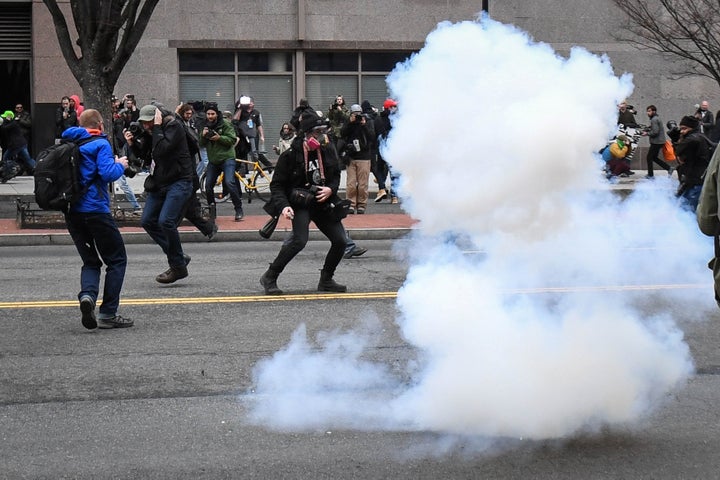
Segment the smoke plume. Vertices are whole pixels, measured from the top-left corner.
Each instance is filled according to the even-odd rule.
[[[670,180],[660,179],[643,185],[627,200],[609,192],[597,153],[612,133],[617,117],[616,105],[632,93],[631,75],[616,76],[608,59],[575,47],[566,58],[516,28],[484,18],[476,22],[444,23],[429,35],[423,49],[393,71],[387,81],[399,107],[383,155],[401,175],[400,191],[404,207],[419,223],[407,278],[398,294],[399,324],[403,338],[417,351],[417,359],[403,373],[364,359],[362,353],[374,336],[371,322],[362,332],[329,333],[312,343],[301,328],[286,349],[256,366],[254,379],[258,401],[250,413],[253,421],[281,429],[336,427],[375,429],[412,429],[477,437],[561,438],[611,425],[631,425],[651,412],[672,390],[680,387],[694,369],[688,348],[668,306],[689,301],[708,307],[713,293],[690,290],[646,288],[647,283],[658,285],[708,283],[710,276],[704,265],[711,250],[698,232],[692,215],[678,209]]]

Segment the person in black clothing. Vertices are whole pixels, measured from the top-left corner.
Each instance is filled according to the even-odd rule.
[[[55,138],[59,140],[62,136],[62,133],[69,127],[78,125],[77,112],[70,106],[70,99],[67,95],[61,98],[61,105],[56,109],[55,122],[56,127],[55,134]]]
[[[280,215],[292,221],[292,237],[281,247],[280,252],[259,280],[267,295],[279,295],[283,293],[277,286],[278,277],[288,264],[306,245],[309,235],[309,224],[312,220],[318,228],[331,241],[331,246],[326,256],[318,285],[318,291],[345,292],[348,288],[332,280],[336,269],[343,257],[346,245],[346,236],[342,223],[332,214],[331,205],[341,202],[337,194],[340,181],[340,172],[335,151],[327,142],[325,132],[326,126],[316,113],[302,113],[299,123],[302,133],[295,138],[290,149],[286,151],[279,157],[270,187],[272,196],[266,207],[266,211],[273,216]],[[314,192],[314,201],[307,207],[296,201],[293,193],[298,187]]]
[[[0,126],[0,145],[3,151],[3,169],[1,181],[5,183],[17,174],[16,160],[22,162],[23,166],[31,175],[35,167],[35,160],[30,157],[27,147],[27,141],[18,122],[14,121],[14,116],[13,112],[8,110],[3,113],[1,117],[2,123]]]
[[[679,137],[674,144],[674,148],[679,164],[677,170],[680,183],[676,195],[680,198],[683,208],[695,212],[698,204],[703,182],[703,177],[710,160],[710,145],[707,139],[700,131],[700,121],[694,116],[684,116],[679,125]]]
[[[143,160],[146,165],[152,165],[152,170],[145,182],[146,200],[141,222],[142,226],[165,253],[170,268],[156,277],[158,283],[171,283],[188,276],[187,264],[191,260],[183,251],[177,228],[183,216],[187,202],[193,191],[192,177],[193,165],[186,137],[185,128],[173,112],[167,112],[153,105],[146,105],[140,109],[139,119],[146,133],[137,138],[129,131],[125,131],[125,138],[134,155]]]

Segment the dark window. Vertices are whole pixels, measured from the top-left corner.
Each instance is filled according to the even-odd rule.
[[[305,58],[306,66],[306,71],[310,71],[321,72],[325,71],[332,72],[354,72],[358,71],[358,57],[357,53],[348,53],[327,52],[323,53],[307,53]]]
[[[362,52],[362,71],[369,72],[388,72],[392,71],[397,63],[405,61],[411,54],[411,52]]]
[[[285,52],[238,52],[238,65],[237,70],[241,72],[292,72],[292,54]]]
[[[234,59],[235,54],[232,52],[179,52],[179,70],[186,72],[232,72],[235,70]]]

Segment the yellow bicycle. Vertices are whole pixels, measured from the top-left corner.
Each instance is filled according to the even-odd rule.
[[[247,192],[247,200],[250,204],[254,195],[264,202],[268,202],[270,195],[270,184],[273,167],[267,167],[263,168],[263,164],[259,160],[249,161],[251,160],[234,159],[240,165],[246,165],[252,168],[245,175],[235,170],[235,175],[241,195],[244,187],[245,192]],[[223,183],[224,174],[222,171],[215,184],[213,194],[216,203],[221,203],[227,201],[230,196],[229,193],[223,191]],[[207,199],[206,188],[206,171],[200,176],[200,187],[204,198]]]

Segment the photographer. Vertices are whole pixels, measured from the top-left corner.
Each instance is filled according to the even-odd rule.
[[[350,116],[348,122],[341,128],[341,136],[350,160],[347,170],[346,198],[351,201],[351,208],[350,213],[364,214],[367,207],[368,196],[369,178],[371,167],[371,154],[373,131],[370,126],[367,117],[363,115],[361,105],[353,104],[350,109]]]
[[[215,202],[214,193],[214,186],[221,172],[223,173],[223,187],[229,194],[235,209],[235,221],[241,221],[244,216],[241,196],[235,176],[236,165],[235,156],[235,145],[237,138],[233,125],[222,117],[216,104],[210,103],[205,108],[206,122],[199,139],[200,146],[206,148],[209,162],[207,166],[205,190],[208,204],[212,206]]]
[[[150,174],[145,181],[145,189],[147,196],[141,222],[144,229],[162,249],[166,256],[170,268],[156,277],[158,283],[171,283],[188,276],[187,265],[189,258],[184,254],[177,228],[182,218],[186,203],[193,192],[192,179],[193,165],[188,146],[184,127],[174,114],[152,105],[146,105],[140,109],[139,118],[143,132],[139,132],[133,126],[124,132],[125,138],[134,155],[143,160],[146,165],[152,165]]]
[[[104,328],[123,328],[133,326],[133,321],[117,314],[126,269],[127,259],[124,243],[110,210],[109,183],[119,179],[127,165],[127,158],[114,156],[104,131],[103,118],[97,110],[87,108],[80,117],[80,127],[70,127],[63,133],[62,138],[78,142],[82,140],[94,138],[80,146],[80,183],[88,188],[77,202],[73,203],[65,214],[66,225],[83,263],[81,271],[79,299],[82,325],[87,329]],[[95,313],[95,304],[98,299],[101,271],[104,262],[106,267],[103,296],[98,318]]]
[[[704,174],[708,166],[710,158],[710,144],[708,140],[699,130],[699,121],[696,117],[684,116],[679,125],[680,136],[674,146],[679,165],[677,169],[680,182],[676,195],[681,199],[681,204],[685,209],[695,212],[697,207],[702,186]]]
[[[312,220],[318,228],[331,242],[331,246],[325,258],[318,287],[318,291],[345,292],[348,288],[335,282],[333,278],[337,266],[343,258],[347,238],[340,217],[332,206],[341,202],[337,194],[340,181],[340,172],[335,151],[325,133],[326,127],[316,114],[303,113],[300,122],[302,133],[295,138],[290,149],[285,151],[279,158],[270,186],[272,194],[271,200],[266,206],[266,211],[273,216],[280,215],[292,221],[292,239],[281,247],[280,252],[259,280],[267,295],[279,295],[283,292],[277,287],[277,278],[287,265],[305,246],[309,237],[309,224]]]
[[[646,156],[647,172],[646,179],[654,179],[653,163],[656,163],[669,172],[667,176],[672,176],[674,169],[666,162],[658,157],[666,140],[661,120],[657,113],[657,108],[653,105],[649,105],[646,109],[647,116],[650,120],[650,128],[644,133],[648,136],[650,147]]]
[[[61,105],[56,109],[55,120],[56,129],[55,132],[56,143],[58,143],[62,136],[62,134],[67,128],[78,125],[78,120],[76,112],[70,105],[70,98],[67,96],[63,96],[61,100]]]

